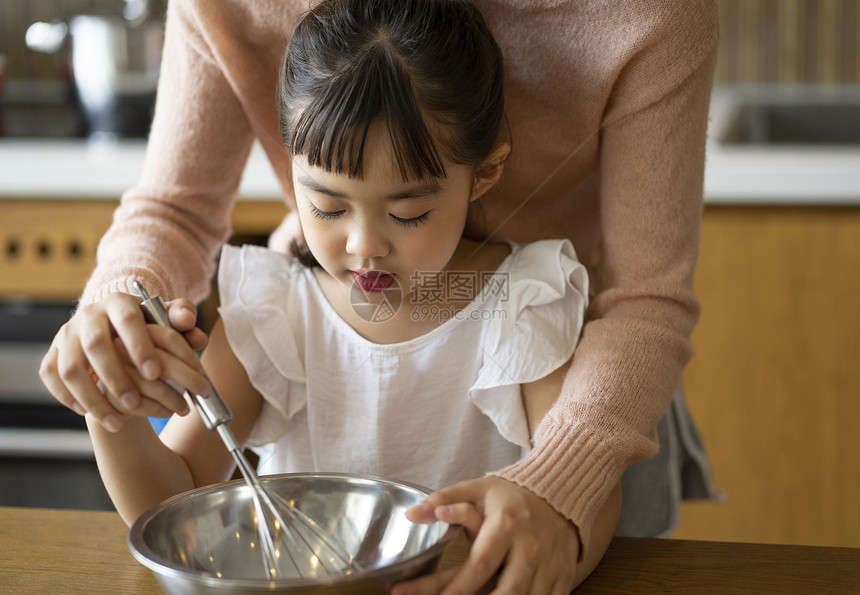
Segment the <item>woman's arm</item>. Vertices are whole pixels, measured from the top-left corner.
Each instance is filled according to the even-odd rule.
[[[230,41],[248,26],[248,20],[222,15],[226,3],[197,2],[178,0],[168,5],[165,45],[154,119],[148,142],[142,177],[136,187],[125,193],[109,230],[99,244],[96,266],[81,297],[81,307],[57,335],[42,364],[41,377],[56,399],[81,414],[90,413],[113,430],[121,426],[130,415],[154,414],[150,395],[139,393],[120,361],[119,346],[127,350],[139,373],[155,379],[161,374],[155,349],[145,333],[132,282],[139,279],[151,293],[169,301],[180,295],[190,299],[184,311],[171,308],[171,321],[180,330],[192,330],[197,312],[192,305],[209,293],[215,251],[230,235],[230,214],[254,135],[246,109],[257,124],[277,130],[274,90],[278,64],[260,48]],[[240,61],[254,59],[271,62],[271,84],[259,80],[259,87],[246,83],[238,86],[227,72],[249,72]],[[106,399],[94,392],[87,373],[93,369],[116,398]],[[196,349],[203,349],[206,339],[198,329],[196,338],[190,337]],[[278,44],[271,44],[282,51],[284,31],[277,30]],[[243,88],[247,96],[238,98]]]
[[[610,491],[603,505],[597,512],[592,529],[587,535],[588,542],[584,544],[574,525],[559,515],[559,519],[573,527],[581,546],[575,551],[570,550],[567,564],[581,554],[582,558],[576,565],[574,587],[584,580],[593,570],[602,558],[615,532],[620,518],[622,501],[620,480]],[[567,373],[572,362],[572,358],[545,378],[529,383],[521,385],[521,393],[529,424],[530,437],[533,437],[538,426],[559,397]]]
[[[600,210],[593,222],[599,255],[590,271],[594,291],[582,337],[559,398],[534,433],[534,446],[526,457],[496,474],[531,489],[577,525],[586,545],[600,507],[629,464],[657,453],[656,428],[680,383],[683,368],[693,353],[690,337],[700,311],[693,289],[693,276],[697,252],[708,106],[717,44],[716,6],[709,0],[686,3],[683,10],[669,2],[654,2],[666,7],[640,23],[657,27],[617,71],[601,122],[599,184]]]
[[[124,194],[111,226],[99,244],[97,266],[88,282],[81,300],[83,304],[94,302],[115,291],[136,295],[131,281],[141,280],[151,293],[169,301],[181,295],[196,303],[209,293],[215,252],[230,235],[230,210],[234,202],[253,139],[252,129],[244,107],[226,71],[230,64],[214,56],[228,40],[207,29],[221,29],[230,24],[218,22],[217,10],[206,11],[207,4],[179,0],[168,4],[163,58],[154,115],[141,178],[136,186]],[[260,100],[274,102],[273,89],[259,89]]]

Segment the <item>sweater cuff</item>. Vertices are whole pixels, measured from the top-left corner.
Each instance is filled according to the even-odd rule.
[[[136,280],[140,281],[151,295],[160,296],[167,301],[173,293],[171,287],[160,279],[165,278],[163,271],[154,271],[147,268],[120,266],[105,270],[97,268],[89,279],[81,296],[78,301],[79,307],[100,301],[112,293],[125,293],[136,296],[138,294],[132,283]]]
[[[540,424],[533,449],[528,455],[511,465],[491,474],[511,481],[529,490],[545,500],[558,512],[574,524],[578,530],[580,542],[579,561],[583,559],[584,552],[590,542],[592,528],[598,514],[612,490],[618,483],[629,461],[624,450],[619,449],[619,429],[608,430],[590,426],[580,421],[573,424],[567,423]],[[639,434],[634,437],[625,432],[625,438],[643,447],[653,455],[658,446],[652,443]]]

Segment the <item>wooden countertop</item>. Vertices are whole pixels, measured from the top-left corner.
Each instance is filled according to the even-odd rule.
[[[860,549],[725,543],[699,541],[617,538],[612,543],[603,561],[577,592],[587,594],[620,593],[630,594],[645,593],[721,594],[732,593],[857,593],[860,588]],[[4,593],[113,593],[156,594],[160,592],[157,583],[148,570],[133,559],[126,545],[127,528],[116,513],[0,507],[0,590]],[[444,568],[462,562],[467,554],[467,542],[463,538],[447,549],[440,564]]]

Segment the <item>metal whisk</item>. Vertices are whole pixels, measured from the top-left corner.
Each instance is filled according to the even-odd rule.
[[[207,429],[217,431],[236,463],[246,483],[251,489],[261,550],[266,570],[265,578],[333,576],[360,569],[346,549],[323,531],[316,522],[277,494],[267,489],[260,480],[228,426],[233,415],[210,381],[213,392],[206,398],[185,391],[185,395],[193,402]],[[141,306],[147,319],[152,323],[171,328],[165,304],[160,297],[151,297],[139,281],[134,281],[133,285],[143,299]]]

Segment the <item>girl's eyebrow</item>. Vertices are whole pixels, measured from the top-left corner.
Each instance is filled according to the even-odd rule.
[[[387,195],[387,199],[396,200],[422,198],[428,198],[437,194],[441,191],[442,187],[441,183],[437,181],[427,181],[410,188]]]
[[[442,187],[440,182],[434,180],[422,182],[413,187],[392,193],[385,197],[390,200],[401,200],[408,199],[429,198],[441,191]],[[318,193],[337,198],[348,199],[348,195],[342,192],[328,188],[308,175],[302,175],[297,177],[297,181],[308,189]]]
[[[308,175],[302,175],[297,177],[297,181],[304,186],[313,191],[318,193],[323,194],[337,198],[348,198],[346,194],[327,188]]]

